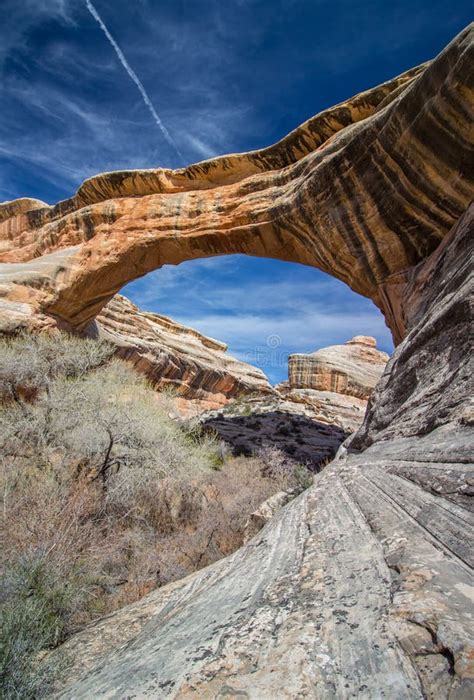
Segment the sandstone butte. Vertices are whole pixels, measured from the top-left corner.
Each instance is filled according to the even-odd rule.
[[[230,398],[257,393],[262,396],[275,393],[262,371],[227,354],[226,344],[208,337],[159,314],[142,311],[123,296],[117,294],[101,311],[94,322],[87,327],[89,334],[109,341],[117,347],[119,356],[131,362],[137,370],[145,374],[157,389],[170,388],[175,395],[178,407],[185,413],[215,408],[225,405]]]
[[[384,313],[397,345],[369,402],[363,424],[303,494],[280,510],[264,529],[230,557],[151,594],[72,637],[64,647],[75,663],[61,698],[307,698],[472,698],[474,693],[473,588],[473,458],[471,332],[472,328],[473,152],[474,28],[471,24],[433,61],[315,116],[274,146],[247,154],[227,156],[176,171],[157,170],[102,174],[84,183],[74,197],[51,208],[26,199],[10,203],[2,208],[0,306],[5,328],[61,326],[86,329],[125,282],[162,265],[193,258],[237,252],[296,261],[321,268],[372,299]]]
[[[343,345],[339,345],[327,347],[310,354],[296,354],[290,355],[288,372],[290,389],[310,389],[344,394],[362,399],[368,399],[381,376],[389,357],[386,353],[376,349],[376,339],[368,336],[356,336]]]

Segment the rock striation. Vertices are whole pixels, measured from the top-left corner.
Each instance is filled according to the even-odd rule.
[[[433,61],[320,113],[273,146],[249,153],[225,156],[177,170],[128,171],[102,174],[85,182],[74,197],[51,207],[25,208],[9,203],[0,210],[0,316],[38,328],[59,323],[83,329],[127,282],[161,266],[201,257],[238,253],[295,261],[322,269],[347,283],[352,289],[372,299],[385,312],[397,343],[405,334],[406,320],[393,298],[399,275],[432,253],[471,201],[474,181],[472,130],[472,77],[474,25],[470,25]]]
[[[119,356],[129,361],[159,389],[170,388],[176,397],[180,408],[189,412],[193,407],[197,410],[216,408],[225,405],[230,398],[255,393],[263,396],[275,393],[263,372],[257,368],[238,360],[227,354],[227,344],[207,337],[195,330],[177,323],[169,318],[158,314],[142,311],[122,295],[116,295],[102,310],[98,317],[86,329],[87,334],[106,339],[117,347]]]
[[[290,354],[288,367],[289,389],[310,389],[347,395],[367,400],[371,394],[382,374],[389,357],[387,353],[377,350],[375,338],[364,336],[356,336],[344,344],[327,347],[310,354]]]
[[[474,207],[468,208],[473,196],[473,26],[468,27],[430,63],[318,115],[270,149],[208,161],[183,170],[106,174],[85,183],[73,199],[50,208],[34,209],[8,217],[1,225],[2,257],[0,298],[6,325],[18,323],[39,327],[62,324],[85,329],[126,281],[166,263],[177,263],[191,258],[237,252],[293,260],[322,268],[374,300],[384,311],[398,345],[372,395],[362,427],[340,449],[334,461],[315,477],[315,485],[280,510],[258,535],[231,556],[159,591],[81,631],[63,646],[74,662],[62,698],[303,698],[428,698],[460,700],[474,695],[473,574],[473,446],[471,333],[472,325]]]
[[[402,299],[417,289],[407,335],[394,352],[375,391],[361,429],[340,450],[335,460],[315,478],[314,486],[279,511],[258,535],[231,556],[159,591],[89,627],[69,640],[64,647],[76,663],[62,698],[202,698],[243,697],[259,700],[274,698],[337,698],[458,699],[472,697],[474,689],[474,651],[472,549],[474,521],[469,502],[474,481],[473,454],[474,427],[469,408],[472,380],[470,349],[474,276],[470,259],[474,229],[474,205],[433,255],[410,271]]]

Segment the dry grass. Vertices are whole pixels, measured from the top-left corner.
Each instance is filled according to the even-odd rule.
[[[48,684],[50,670],[39,662],[42,649],[55,646],[84,625],[102,615],[138,599],[153,588],[186,575],[230,553],[242,544],[246,519],[259,504],[281,488],[302,490],[308,475],[277,451],[269,448],[256,457],[231,459],[221,444],[195,427],[182,427],[170,418],[170,397],[159,397],[127,364],[114,359],[107,344],[64,336],[49,338],[24,336],[12,341],[0,341],[0,476],[2,543],[0,666],[3,697],[39,697]]]

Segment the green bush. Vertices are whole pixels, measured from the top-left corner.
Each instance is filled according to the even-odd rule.
[[[2,698],[34,698],[46,696],[61,672],[63,664],[58,657],[53,668],[44,657],[44,650],[55,647],[66,638],[71,617],[85,595],[85,591],[73,577],[72,572],[58,571],[48,557],[39,554],[23,558],[14,566],[5,572],[2,584],[3,603],[0,609],[0,685]]]

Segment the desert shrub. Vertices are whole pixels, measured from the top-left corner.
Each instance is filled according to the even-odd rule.
[[[53,668],[44,656],[44,650],[56,646],[67,637],[75,612],[80,608],[87,593],[85,582],[72,568],[58,565],[57,557],[50,557],[47,552],[41,551],[22,556],[16,563],[4,572],[1,589],[0,628],[0,685],[3,698],[34,698],[46,696],[61,670],[63,658],[58,657]]]
[[[257,457],[259,462],[262,476],[270,479],[279,485],[280,489],[300,493],[311,485],[313,476],[309,468],[304,465],[299,463],[288,457],[284,452],[273,446],[265,445],[257,452]]]
[[[249,457],[242,456],[226,460],[220,469],[206,475],[194,485],[194,491],[188,491],[185,501],[185,516],[182,521],[182,527],[171,529],[168,533],[165,546],[158,554],[160,576],[163,581],[173,580],[209,564],[234,551],[243,544],[249,515],[278,490],[286,490],[296,495],[312,484],[312,474],[305,466],[292,461],[278,449],[266,446],[256,455]],[[191,510],[190,503],[195,504]]]
[[[273,448],[264,448],[257,456],[232,458],[225,444],[193,422],[174,421],[173,396],[157,394],[127,363],[114,358],[108,344],[58,334],[54,338],[21,336],[12,340],[0,340],[0,476],[2,543],[0,558],[3,580],[0,599],[2,630],[0,637],[0,672],[4,697],[39,697],[52,681],[52,672],[43,658],[44,651],[61,643],[68,635],[100,616],[137,599],[155,587],[184,576],[232,552],[242,544],[248,515],[277,490],[301,490],[308,472]]]
[[[41,605],[35,600],[9,601],[0,612],[0,690],[2,698],[36,698],[45,696],[57,675],[47,663],[38,658],[44,649],[48,647],[53,636],[49,619]]]
[[[47,389],[52,380],[59,376],[80,376],[104,363],[114,352],[114,347],[102,340],[86,339],[64,334],[43,335],[33,335],[24,333],[18,337],[2,339],[0,361],[0,396],[18,400],[20,395],[28,397]]]

